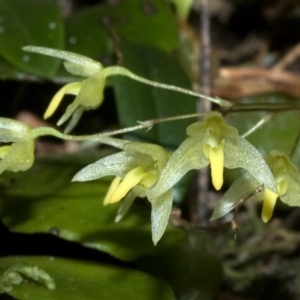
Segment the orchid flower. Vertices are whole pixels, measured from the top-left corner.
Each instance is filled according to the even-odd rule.
[[[166,228],[172,207],[173,196],[171,187],[163,193],[155,197],[149,196],[149,191],[158,179],[170,156],[170,153],[166,151],[161,147],[157,145],[137,142],[128,142],[123,145],[123,151],[101,159],[94,163],[84,168],[75,175],[72,181],[87,181],[109,176],[116,176],[112,182],[104,200],[104,205],[115,203],[123,199],[123,202],[117,214],[115,221],[120,221],[132,204],[136,197],[147,197],[152,206],[151,218],[152,224],[152,238],[155,245],[162,236]]]
[[[262,218],[264,222],[268,222],[272,216],[276,201],[279,196],[280,200],[290,206],[300,206],[300,174],[298,168],[293,164],[288,156],[283,152],[274,150],[268,156],[266,160],[275,178],[277,185],[277,193],[275,193],[266,188],[264,198],[262,213]]]
[[[221,189],[223,182],[223,171],[224,167],[231,169],[236,168],[243,168],[249,172],[259,181],[272,191],[276,192],[276,184],[273,176],[269,168],[261,155],[256,148],[243,138],[238,135],[238,130],[227,124],[221,114],[217,112],[209,112],[203,121],[194,123],[187,128],[187,133],[188,137],[173,154],[169,160],[166,166],[161,173],[159,179],[151,189],[149,196],[156,197],[162,194],[171,187],[175,185],[187,172],[193,169],[202,169],[210,164],[211,168],[212,183],[217,190]]]
[[[70,83],[61,88],[53,97],[44,115],[45,119],[49,118],[56,110],[65,94],[70,94],[76,96],[75,100],[68,107],[66,111],[56,124],[59,126],[65,123],[71,116],[72,118],[65,130],[66,133],[71,131],[75,127],[84,111],[98,108],[103,103],[103,93],[105,86],[106,77],[118,75],[130,77],[134,80],[150,85],[183,93],[207,99],[220,105],[227,106],[231,104],[224,100],[204,96],[198,93],[175,86],[160,83],[148,80],[135,74],[123,67],[117,66],[112,66],[104,68],[102,64],[87,57],[81,55],[66,51],[42,47],[30,46],[25,46],[23,50],[59,58],[64,60],[64,66],[68,72],[72,74],[87,77],[85,80],[76,82]]]
[[[31,128],[27,125],[21,122],[15,120],[4,118],[0,118],[0,142],[3,143],[0,149],[0,174],[6,170],[16,172],[20,171],[24,171],[30,168],[34,161],[34,139],[32,136],[32,132]]]
[[[235,181],[224,195],[216,207],[211,220],[214,220],[223,216],[235,207],[235,204],[242,199],[249,198],[250,194],[252,199],[263,200],[262,219],[265,223],[271,219],[276,202],[279,196],[281,201],[291,206],[300,206],[300,201],[299,197],[300,193],[300,174],[298,168],[294,165],[286,154],[278,150],[274,150],[266,157],[266,161],[274,176],[278,190],[275,192],[266,187],[259,193],[252,193],[261,183],[249,173],[246,173]]]

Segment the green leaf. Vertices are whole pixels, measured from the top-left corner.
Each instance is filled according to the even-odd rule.
[[[58,160],[35,164],[32,168],[25,173],[3,173],[0,204],[0,218],[8,228],[15,232],[32,233],[43,232],[47,233],[54,227],[59,229],[59,236],[65,239],[79,242],[86,246],[106,252],[122,260],[132,260],[142,255],[158,253],[178,243],[184,238],[185,234],[183,230],[169,225],[165,234],[156,247],[152,243],[151,235],[150,206],[145,206],[145,200],[136,200],[127,215],[118,223],[113,222],[120,204],[103,206],[103,200],[111,180],[106,179],[75,183],[70,182],[72,177],[82,166],[77,163]]]
[[[205,232],[199,231],[189,231],[187,239],[180,244],[158,255],[151,257],[142,257],[137,262],[140,269],[156,276],[162,278],[168,282],[174,290],[177,300],[193,299],[210,300],[214,299],[220,285],[222,278],[222,269],[220,260],[216,254],[213,246],[211,240]]]
[[[84,299],[93,300],[129,299],[134,300],[154,300],[158,299],[167,300],[173,300],[175,299],[172,291],[169,286],[160,280],[140,272],[116,267],[92,262],[64,259],[52,257],[6,257],[0,259],[0,275],[5,272],[8,268],[21,264],[32,266],[36,266],[46,272],[54,281],[56,285],[56,289],[49,289],[43,285],[27,278],[19,284],[12,286],[12,290],[8,293],[19,300],[27,299],[34,300],[50,300],[48,299],[63,300],[69,299],[76,300],[80,300]]]
[[[35,45],[61,49],[64,44],[64,30],[59,8],[54,0],[28,0],[24,1],[12,0],[0,0],[0,55],[2,56],[13,65],[18,68],[25,71],[34,73],[45,77],[49,77],[54,74],[58,68],[60,63],[57,59],[45,58],[37,55],[24,52],[21,48],[27,45]]]
[[[143,121],[151,119],[180,115],[184,114],[195,113],[196,109],[195,97],[188,96],[177,92],[168,91],[143,84],[124,77],[117,77],[113,79],[117,101],[117,105],[120,123],[124,127],[135,125],[138,120]],[[175,58],[157,49],[138,44],[124,43],[123,41],[121,50],[124,58],[123,65],[134,73],[154,81],[174,85],[185,88],[191,89],[191,83]],[[150,131],[134,133],[136,137],[171,148],[176,148],[186,137],[186,127],[195,120],[192,119],[172,122],[168,122],[154,126]]]
[[[113,32],[122,41],[124,37],[127,40],[157,47],[166,51],[171,51],[177,46],[177,28],[174,16],[168,3],[160,0],[145,1],[137,0],[135,1],[120,1],[113,5],[103,4],[95,5],[91,7],[85,8],[79,11],[66,20],[66,34],[67,40],[66,49],[76,53],[80,53],[95,59],[103,58],[114,51],[112,36]]]
[[[0,57],[0,78],[1,80],[8,79],[21,80],[30,79],[34,77],[30,75],[23,72],[19,69],[13,66],[9,63]]]

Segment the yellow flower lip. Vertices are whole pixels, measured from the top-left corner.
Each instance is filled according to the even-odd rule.
[[[82,86],[82,82],[72,82],[74,83],[70,83],[64,86],[55,94],[50,103],[44,114],[44,119],[51,117],[56,110],[60,103],[64,95],[67,94],[78,95],[79,92]]]
[[[203,149],[204,155],[208,158],[210,162],[211,170],[212,182],[216,190],[220,190],[223,184],[223,179],[224,159],[224,146],[222,142],[218,147],[212,147],[209,145],[204,145]]]
[[[263,222],[267,223],[270,219],[271,219],[278,195],[279,194],[275,193],[267,188],[265,188],[264,199],[263,204],[262,215],[261,215]]]
[[[157,176],[151,173],[145,172],[141,166],[140,166],[133,169],[127,173],[121,182],[121,178],[117,177],[113,180],[104,200],[104,205],[115,203],[119,201],[126,196],[127,193],[134,187],[139,184],[146,186],[147,188],[152,186],[155,182],[157,180]]]

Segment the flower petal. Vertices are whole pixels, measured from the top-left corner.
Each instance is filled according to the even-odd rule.
[[[32,165],[34,161],[34,141],[31,139],[25,139],[27,140],[22,140],[14,143],[10,146],[9,150],[7,153],[0,162],[0,174],[4,171],[6,170],[16,172],[20,171],[24,171],[30,168]]]
[[[129,155],[123,151],[118,153],[111,155],[99,160],[98,161],[87,166],[81,170],[73,177],[72,181],[85,181],[94,180],[106,176],[110,176],[110,175],[119,177],[124,178],[127,173],[138,166],[142,166],[147,167],[149,164],[148,160],[148,156],[142,154],[138,154],[138,153],[134,156]]]
[[[9,151],[11,147],[11,145],[4,145],[6,146],[1,146],[0,149],[0,159],[2,159],[6,156]]]
[[[252,199],[263,200],[263,192],[259,192],[255,194],[252,193],[261,185],[250,173],[247,172],[236,180],[224,194],[220,201],[218,203],[215,208],[212,216],[210,220],[212,221],[222,217],[234,209],[236,204],[242,199],[249,197],[249,195],[253,194]]]
[[[242,168],[246,170],[254,176],[258,182],[263,183],[265,187],[275,192],[277,191],[277,185],[271,171],[262,156],[256,148],[244,139],[238,136],[234,139],[224,139],[224,166],[230,169],[237,168]]]
[[[111,184],[107,192],[103,202],[104,205],[110,204],[110,200],[112,195],[116,189],[119,185],[122,179],[119,177],[115,177],[111,183]]]
[[[155,246],[159,240],[160,240],[166,229],[169,219],[172,208],[173,197],[172,190],[170,189],[161,195],[157,197],[152,198],[148,196],[148,198],[151,203],[152,207],[151,213],[152,235],[152,239]]]
[[[128,152],[129,153],[136,153],[134,152],[142,153],[148,155],[152,157],[153,161],[157,162],[157,166],[159,171],[163,169],[167,162],[171,154],[172,153],[167,151],[162,147],[154,144],[137,142],[130,142],[124,146],[124,150]]]
[[[43,47],[33,46],[28,46],[21,48],[25,51],[37,53],[50,56],[59,58],[68,61],[69,63],[66,68],[69,72],[75,75],[81,75],[86,77],[91,75],[102,69],[104,67],[100,63],[82,55],[66,51]],[[72,69],[71,65],[75,65]]]
[[[156,183],[153,187],[149,189],[148,194],[151,198],[155,198],[162,194],[168,190],[173,186],[189,171],[193,169],[199,169],[204,167],[209,164],[209,160],[204,157],[203,150],[203,142],[201,137],[188,137],[179,147],[173,154],[165,167],[162,171]]]
[[[281,201],[285,203],[290,206],[300,206],[300,178],[297,179],[299,180],[295,180],[295,179],[290,177],[288,183],[288,187],[286,191],[286,193],[282,194],[279,195]]]
[[[148,190],[144,187],[139,185],[137,185],[128,193],[122,202],[122,203],[117,213],[117,215],[115,219],[115,222],[119,222],[124,216],[127,212],[133,203],[136,197],[145,197],[146,195],[146,190]]]
[[[0,117],[0,141],[4,143],[13,142],[26,138],[29,134],[31,129],[28,125],[22,122],[14,120],[8,118],[4,118]]]
[[[277,198],[278,198],[278,194],[275,193],[267,188],[265,188],[263,205],[262,214],[262,221],[266,223],[271,219],[276,202]]]
[[[105,79],[100,71],[91,76],[87,79],[83,81],[82,86],[77,96],[71,104],[67,107],[66,111],[56,124],[59,126],[61,125],[70,118],[75,111],[81,106],[85,110],[94,109],[101,105],[103,100],[103,92],[105,85]]]
[[[60,103],[64,95],[67,94],[78,95],[79,92],[82,86],[82,82],[72,82],[74,83],[70,83],[64,86],[55,94],[50,103],[47,109],[44,114],[44,119],[46,119],[53,115]]]
[[[147,175],[143,169],[143,168],[139,166],[139,167],[136,168],[127,173],[123,180],[117,187],[112,194],[109,200],[109,203],[115,203],[119,201],[126,196],[127,193],[135,186],[141,181],[141,179]]]

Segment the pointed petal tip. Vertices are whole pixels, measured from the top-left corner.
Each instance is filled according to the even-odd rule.
[[[268,223],[271,218],[271,217],[272,216],[268,215],[262,213],[261,217],[263,222],[266,223]]]

